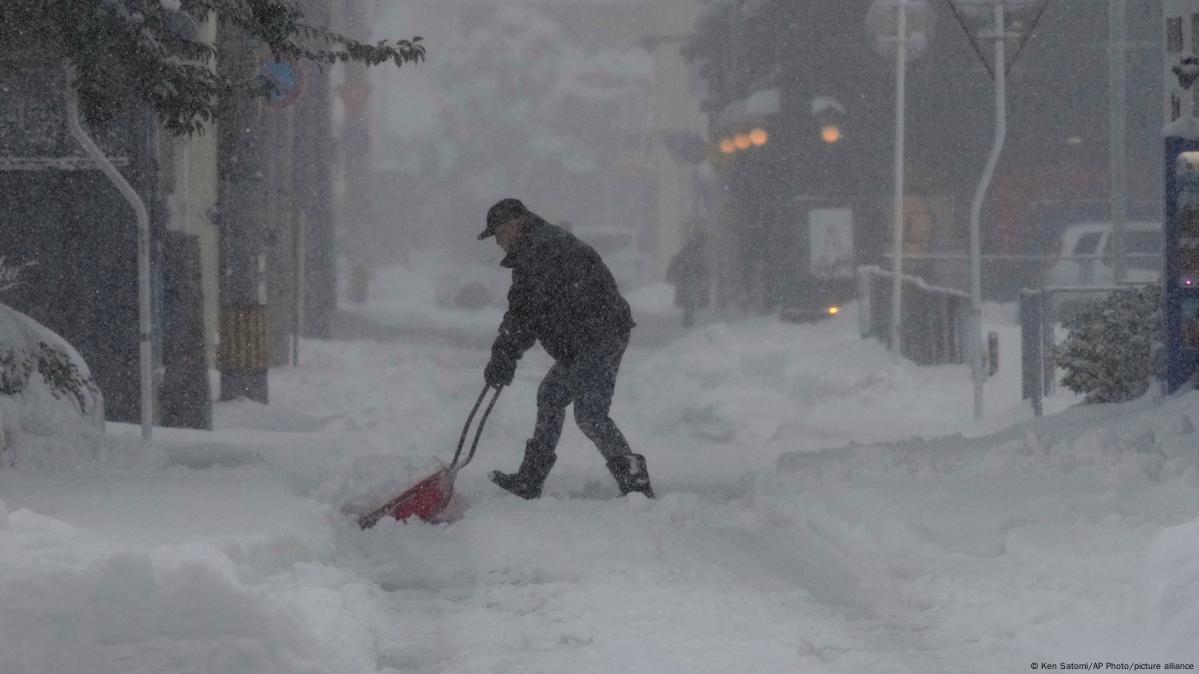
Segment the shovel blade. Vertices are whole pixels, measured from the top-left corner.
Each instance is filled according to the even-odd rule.
[[[448,468],[444,468],[422,480],[383,506],[359,518],[358,523],[362,529],[372,528],[382,517],[390,516],[399,521],[403,522],[415,516],[424,521],[431,521],[446,508],[452,495],[454,475]]]

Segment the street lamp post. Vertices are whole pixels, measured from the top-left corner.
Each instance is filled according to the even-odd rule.
[[[905,149],[906,73],[908,60],[920,54],[927,45],[927,30],[930,25],[927,3],[922,0],[876,0],[867,13],[867,26],[874,35],[876,50],[890,57],[889,43],[894,42],[894,55],[896,62],[896,85],[893,220],[892,293],[889,347],[897,358],[902,352],[902,289],[904,226],[903,208],[905,192]],[[889,11],[894,8],[894,32],[892,35]]]
[[[972,379],[974,394],[974,418],[979,421],[983,415],[983,388],[984,376],[981,345],[982,333],[981,294],[981,209],[1006,139],[1006,67],[1005,0],[993,0],[994,33],[989,35],[985,33],[979,36],[994,39],[995,57],[994,62],[996,121],[994,141],[981,179],[976,188],[971,208],[970,225],[971,291],[971,320],[970,353]]]
[[[993,144],[981,178],[976,188],[970,213],[970,268],[971,326],[968,348],[974,393],[974,417],[977,421],[983,417],[983,384],[985,377],[982,359],[981,267],[981,213],[983,201],[988,190],[1005,143],[1007,127],[1006,112],[1006,77],[1009,66],[1007,62],[1006,41],[1016,36],[1009,33],[1006,24],[1006,16],[1009,6],[1039,6],[1042,11],[1048,0],[950,0],[964,5],[971,16],[986,17],[986,6],[990,6],[993,26],[991,31],[981,31],[978,38],[994,41],[994,65],[990,68],[995,81],[996,126]],[[955,14],[961,23],[962,17],[955,5]],[[979,57],[984,57],[975,44]]]

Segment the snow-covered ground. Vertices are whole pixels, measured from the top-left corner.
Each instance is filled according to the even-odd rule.
[[[635,448],[647,456],[659,499],[619,498],[597,452],[569,422],[544,499],[529,503],[501,493],[484,478],[488,469],[514,469],[533,421],[535,387],[550,361],[538,348],[530,352],[490,418],[477,459],[457,477],[463,517],[447,524],[385,522],[364,533],[341,510],[375,504],[449,458],[476,395],[499,310],[467,314],[436,308],[430,271],[393,269],[379,278],[387,295],[353,312],[356,319],[393,323],[400,341],[302,342],[301,366],[271,372],[272,404],[219,403],[216,432],[158,429],[153,446],[139,446],[136,427],[109,424],[107,437],[64,433],[51,458],[18,455],[0,474],[0,674],[85,673],[630,672],[662,673],[793,672],[1020,672],[1040,663],[1199,663],[1199,435],[1199,394],[1111,406],[1064,409],[1070,400],[1055,399],[1054,414],[1037,420],[1019,403],[1018,336],[1013,307],[989,307],[987,327],[1001,333],[1001,372],[986,384],[987,420],[973,423],[970,375],[965,367],[918,368],[895,362],[878,343],[858,338],[855,311],[823,323],[795,326],[765,318],[707,325],[667,339],[669,291],[655,286],[633,296],[642,325],[658,325],[659,339],[638,341],[626,356],[612,413]]]

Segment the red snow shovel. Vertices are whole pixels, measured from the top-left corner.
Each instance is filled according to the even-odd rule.
[[[417,483],[384,505],[358,519],[359,526],[363,529],[371,528],[386,515],[402,522],[414,516],[429,522],[446,508],[452,495],[454,480],[458,471],[473,459],[485,423],[500,394],[501,389],[497,388],[481,418],[468,454],[462,464],[458,463],[471,424],[490,387],[485,385],[467,419],[451,464]]]

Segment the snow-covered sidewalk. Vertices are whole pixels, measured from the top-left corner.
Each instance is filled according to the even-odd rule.
[[[340,509],[373,504],[449,457],[479,387],[486,353],[467,341],[303,342],[301,366],[271,372],[272,404],[220,403],[214,433],[158,429],[153,447],[139,447],[135,428],[110,424],[107,436],[64,439],[50,456],[21,456],[0,474],[0,674],[130,672],[680,672],[1029,672],[1031,662],[1199,663],[1199,482],[1195,427],[1199,395],[1071,410],[1035,421],[1018,403],[1017,332],[1006,306],[988,312],[1004,347],[1001,373],[987,384],[988,419],[972,422],[969,373],[964,367],[919,368],[895,363],[878,343],[858,339],[854,314],[802,327],[765,319],[709,325],[661,346],[633,347],[623,364],[613,414],[636,449],[647,455],[659,499],[619,498],[596,450],[568,423],[545,499],[528,503],[503,494],[485,479],[486,470],[514,468],[532,423],[535,386],[550,361],[537,349],[529,354],[491,417],[477,459],[457,479],[465,514],[450,524],[393,523],[362,533]],[[486,339],[492,321],[395,301],[397,318]]]

